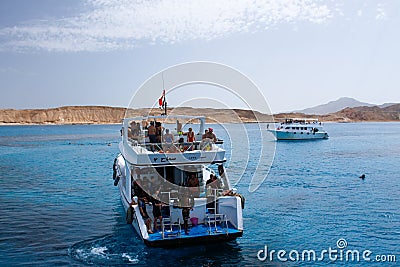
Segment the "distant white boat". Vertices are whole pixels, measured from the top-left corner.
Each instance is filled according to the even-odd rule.
[[[124,119],[121,132],[122,140],[119,145],[120,153],[114,161],[114,185],[119,187],[122,203],[127,215],[127,223],[132,224],[138,234],[146,245],[156,247],[184,246],[191,244],[210,243],[233,240],[243,235],[243,224],[242,211],[244,203],[244,198],[234,192],[226,175],[224,164],[226,160],[225,151],[221,146],[223,140],[202,139],[202,134],[205,129],[205,117],[199,116],[149,116]],[[147,126],[143,128],[144,123],[156,124],[166,119],[177,120],[176,131],[172,130],[168,141],[151,142]],[[182,127],[179,121],[185,121],[197,129],[194,142],[184,142]],[[152,211],[161,205],[161,221],[158,229],[147,221],[151,220],[154,224],[155,218]],[[190,223],[183,216],[185,206],[183,201],[188,201],[187,195],[193,194],[191,189],[199,190],[191,198],[190,204],[186,216],[190,216]],[[198,180],[197,186],[193,187],[188,181],[193,178]],[[219,183],[212,183],[211,174],[218,178]],[[157,198],[158,202],[151,202],[151,198]]]
[[[279,124],[277,128],[273,129],[267,129],[274,135],[277,140],[302,140],[323,139],[327,139],[329,136],[327,132],[323,128],[322,123],[317,120],[319,119],[295,118],[288,118],[283,122]]]

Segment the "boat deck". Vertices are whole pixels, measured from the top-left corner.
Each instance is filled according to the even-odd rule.
[[[189,227],[189,233],[185,234],[184,230],[174,229],[173,231],[164,233],[164,239],[162,236],[162,232],[157,232],[149,235],[149,238],[144,240],[145,244],[151,247],[172,247],[192,245],[196,245],[209,244],[213,242],[223,242],[235,240],[238,237],[242,237],[243,231],[235,229],[231,224],[228,228],[217,225],[216,229],[213,224],[212,229],[211,233],[209,225],[200,224],[195,226]]]
[[[228,228],[220,225],[214,226],[212,224],[210,233],[210,226],[203,224],[199,224],[195,226],[189,226],[189,231],[187,235],[182,227],[180,231],[177,227],[173,227],[173,231],[164,231],[164,239],[161,230],[152,234],[149,234],[149,238],[146,240],[150,241],[158,241],[174,239],[187,239],[201,237],[206,237],[220,235],[226,236],[232,234],[238,234],[242,232],[236,229],[231,225],[229,224]]]

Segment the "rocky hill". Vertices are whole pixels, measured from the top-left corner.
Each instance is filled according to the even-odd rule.
[[[11,124],[15,123],[22,124],[71,124],[78,123],[76,124],[91,123],[119,123],[124,116],[126,109],[122,108],[95,106],[67,106],[69,107],[64,107],[45,109],[27,109],[23,110],[5,109],[0,110],[0,123],[7,124]]]
[[[28,109],[24,110],[6,109],[0,109],[0,124],[107,124],[120,123],[125,116],[130,117],[150,115],[160,115],[161,111],[158,109],[128,109],[117,107],[95,106],[69,106],[67,107],[45,109]],[[400,104],[394,104],[383,108],[378,106],[346,108],[337,112],[325,115],[312,115],[301,113],[282,113],[273,115],[276,122],[288,117],[313,118],[317,118],[321,121],[344,122],[377,121],[400,121]],[[272,116],[249,110],[235,109],[221,109],[181,107],[174,109],[170,109],[168,114],[190,115],[195,116],[200,114],[206,117],[208,122],[232,123],[249,122],[269,122],[273,121]]]
[[[385,122],[392,121],[400,121],[400,104],[394,104],[384,107],[374,106],[370,107],[366,106],[349,108],[346,108],[336,112],[324,115],[313,115],[301,113],[282,113],[274,115],[275,120],[281,120],[288,117],[307,118],[317,118],[321,121],[342,122],[351,122],[374,121],[381,121]]]
[[[375,106],[369,107],[365,107],[346,108],[338,112],[331,114],[327,115],[326,119],[330,120],[334,119],[336,121],[353,121],[357,122],[364,121],[400,121],[400,104],[395,104],[382,108]]]
[[[0,109],[0,124],[107,124],[120,123],[126,114],[129,117],[151,115],[160,115],[161,111],[158,109],[128,109],[117,107],[95,106],[68,106],[64,107],[45,109],[28,109],[24,110],[6,109]],[[232,109],[218,109],[204,108],[200,109],[196,108],[182,107],[183,108],[170,109],[169,114],[190,115],[194,116],[200,114],[206,117],[208,122],[236,123],[243,122],[272,121],[272,116],[249,110]]]

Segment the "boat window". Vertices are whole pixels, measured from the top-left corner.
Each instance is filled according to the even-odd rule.
[[[296,130],[299,130],[299,127],[296,127]]]
[[[295,130],[295,127],[292,127],[292,130]]]
[[[285,129],[290,129],[290,127],[286,127]]]

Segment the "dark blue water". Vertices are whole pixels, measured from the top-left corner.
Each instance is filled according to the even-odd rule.
[[[80,265],[191,266],[216,266],[253,265],[285,266],[334,264],[344,266],[351,262],[329,260],[326,256],[323,261],[303,262],[281,262],[275,256],[273,262],[257,260],[257,252],[267,245],[269,250],[310,250],[321,251],[330,247],[338,249],[336,243],[341,238],[346,240],[348,249],[372,251],[371,259],[376,255],[395,255],[400,262],[400,123],[359,123],[355,124],[325,124],[331,139],[311,142],[277,142],[275,159],[268,177],[254,194],[247,191],[255,167],[260,166],[256,176],[268,174],[268,163],[257,160],[258,150],[256,125],[246,125],[250,139],[250,148],[242,144],[235,144],[234,140],[245,138],[237,125],[228,125],[231,140],[221,128],[215,127],[227,142],[228,156],[233,159],[228,163],[232,179],[236,181],[245,170],[236,188],[247,197],[244,212],[245,235],[237,241],[223,244],[172,249],[155,249],[144,246],[130,225],[126,224],[117,188],[112,185],[112,162],[118,151],[119,125],[27,126],[1,126],[0,131],[0,266],[21,265]],[[358,266],[368,263],[361,261],[351,263]],[[366,176],[365,180],[358,178],[363,172]],[[240,154],[246,159],[239,163]],[[274,147],[269,142],[264,147]],[[251,154],[247,162],[248,150]]]

